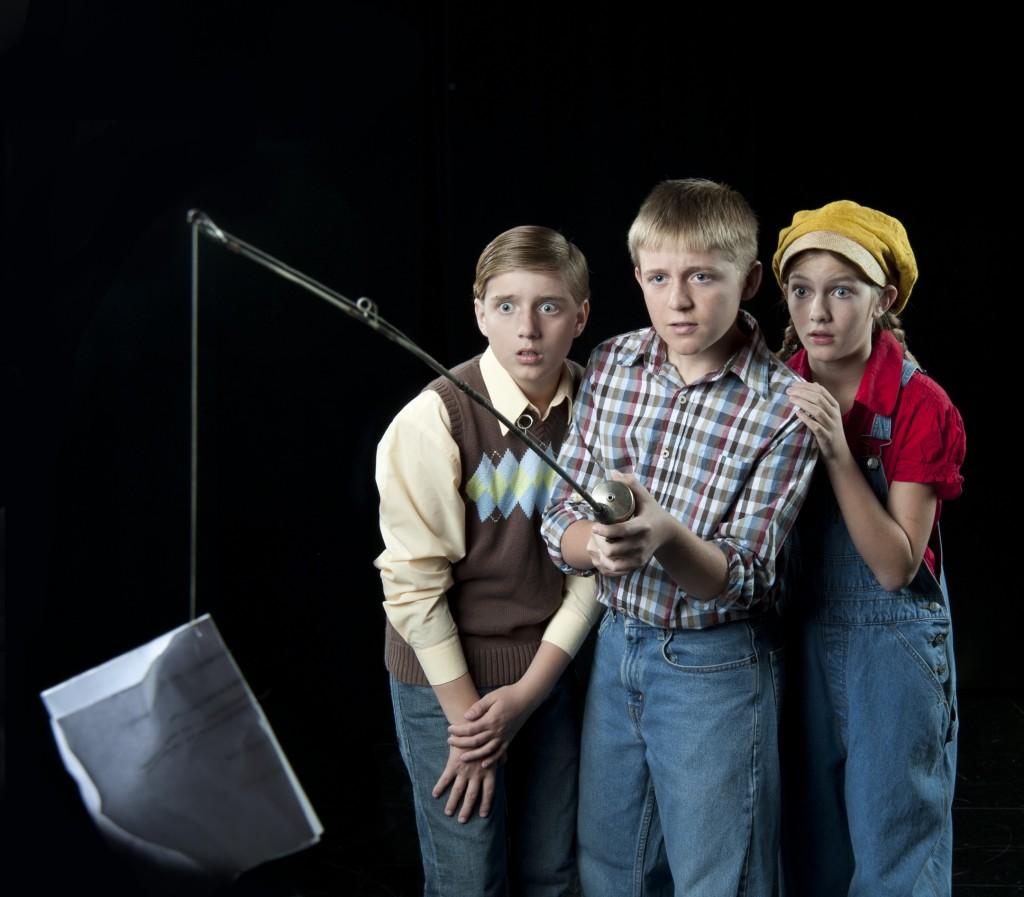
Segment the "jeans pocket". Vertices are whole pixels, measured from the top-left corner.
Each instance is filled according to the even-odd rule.
[[[892,625],[891,630],[898,644],[903,648],[917,670],[931,686],[952,717],[954,713],[953,672],[948,642],[950,626],[949,620],[937,619],[927,619]]]
[[[606,609],[598,625],[597,632],[597,636],[600,637],[614,620],[616,615],[616,612],[610,609]]]
[[[674,630],[664,642],[660,651],[667,664],[677,670],[694,673],[709,673],[722,672],[754,666],[757,660],[752,644],[749,626],[741,621],[701,630]]]

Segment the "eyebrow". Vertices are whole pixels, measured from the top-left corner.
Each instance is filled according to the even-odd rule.
[[[724,270],[722,266],[711,264],[705,265],[693,265],[682,270],[683,277],[698,272],[707,271],[716,273],[720,273]],[[656,274],[664,274],[669,275],[672,273],[669,269],[662,267],[654,267],[650,268],[641,268],[641,274],[645,276]]]

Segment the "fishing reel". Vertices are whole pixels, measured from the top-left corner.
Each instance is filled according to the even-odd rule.
[[[601,523],[610,524],[622,522],[629,519],[635,513],[635,498],[632,492],[625,483],[610,480],[601,482],[591,493]]]

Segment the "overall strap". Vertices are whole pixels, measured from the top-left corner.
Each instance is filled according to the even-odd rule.
[[[891,441],[891,417],[887,415],[875,414],[870,434],[871,438],[885,442]],[[900,386],[904,387],[919,369],[917,364],[907,359],[903,359]]]
[[[870,435],[873,438],[887,443],[891,440],[892,416],[876,414],[874,418]],[[944,570],[942,563],[942,541],[940,528],[936,524],[935,531],[935,537],[929,544],[933,552],[935,563],[935,568],[938,572],[937,576],[940,582],[940,586],[945,594]],[[901,389],[906,386],[913,375],[920,370],[919,366],[914,362],[904,358],[902,364],[901,379],[900,383]],[[874,470],[879,467],[877,458],[869,458],[867,463]]]

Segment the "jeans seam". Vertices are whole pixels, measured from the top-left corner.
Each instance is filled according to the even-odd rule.
[[[785,662],[785,650],[782,646],[769,651],[768,661],[777,716],[781,715],[783,700],[783,682],[781,681]]]
[[[429,877],[432,873],[436,880],[436,870],[438,866],[438,855],[432,827],[426,817],[426,810],[421,807],[421,790],[418,786],[419,779],[415,771],[416,765],[412,759],[411,749],[405,729],[405,710],[401,696],[401,689],[392,682],[392,698],[395,707],[401,709],[401,713],[396,713],[396,728],[406,757],[403,758],[411,783],[421,855],[421,860],[425,881],[425,889],[430,887]],[[424,854],[427,847],[430,851],[430,864],[428,869],[427,858]]]
[[[648,780],[647,790],[637,847],[637,851],[634,861],[634,894],[638,897],[643,897],[644,891],[644,879],[646,864],[646,854],[650,833],[650,826],[656,804],[655,794],[652,781]]]
[[[747,894],[754,836],[754,816],[757,803],[758,777],[758,761],[761,735],[760,728],[761,721],[760,717],[761,677],[763,666],[758,655],[757,637],[753,627],[748,623],[747,625],[754,661],[751,666],[754,674],[754,689],[752,739],[750,754],[750,786],[748,790],[748,804],[746,818],[748,829],[747,848],[739,883],[738,897],[743,897]]]

